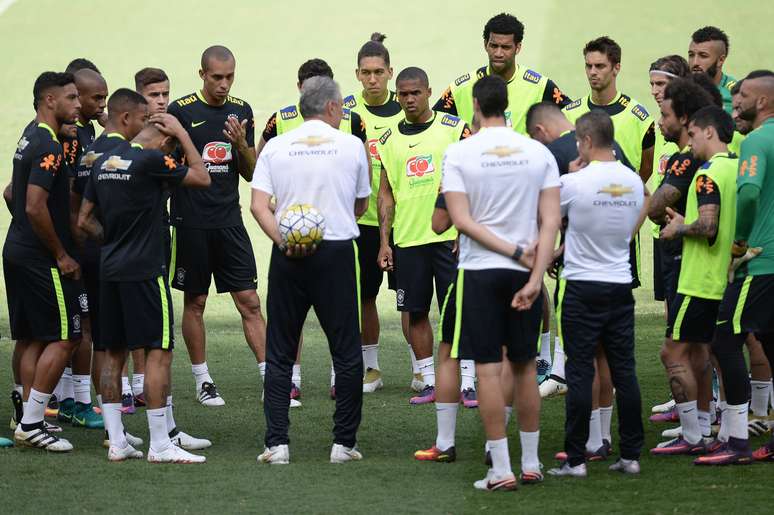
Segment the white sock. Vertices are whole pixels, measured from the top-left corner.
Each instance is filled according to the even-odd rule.
[[[764,417],[768,416],[768,410],[770,398],[770,381],[761,381],[751,380],[751,399],[750,406],[753,413],[756,417]]]
[[[261,377],[262,383],[265,379],[266,369],[266,362],[259,362],[258,364],[259,372]]]
[[[291,381],[297,388],[301,388],[301,364],[294,364],[292,368],[292,376]]]
[[[63,383],[61,375],[53,392],[52,393],[57,399],[61,401],[63,398],[64,400],[63,393],[63,389],[62,385]],[[23,388],[19,393],[23,394]],[[18,385],[16,386],[20,386],[24,387],[22,385]]]
[[[487,440],[488,445],[492,460],[492,468],[495,474],[496,475],[500,476],[512,474],[507,438],[504,438],[496,440]]]
[[[728,415],[728,407],[727,402],[722,400],[718,403],[721,414],[721,423],[717,438],[720,442],[728,442],[730,423],[727,419]]]
[[[692,445],[701,441],[702,433],[699,425],[697,409],[697,400],[675,404],[680,418],[682,430],[682,438]]]
[[[176,429],[176,425],[173,414],[173,408],[172,395],[168,395],[165,410],[166,421],[167,433],[171,433],[172,431]]]
[[[24,407],[24,411],[21,423],[27,425],[35,424],[43,422],[44,418],[45,410],[51,396],[51,394],[40,392],[34,389],[31,389],[28,401]]]
[[[332,365],[331,364],[330,373],[330,385],[332,389],[335,385],[335,380],[336,374],[335,376],[335,371]]]
[[[132,390],[129,382],[129,378],[126,376],[122,376],[122,395],[132,394]]]
[[[724,418],[728,418],[729,426],[729,437],[732,437],[743,440],[748,440],[748,403],[746,402],[739,405],[728,405]]]
[[[103,406],[102,396],[101,394],[97,394],[96,397],[97,405],[101,410]]]
[[[565,380],[565,356],[561,342],[559,337],[555,337],[554,355],[552,365],[551,374]]]
[[[150,448],[156,452],[161,452],[167,449],[171,444],[167,429],[166,416],[166,407],[162,408],[150,409],[146,410],[150,434]]]
[[[710,412],[698,410],[697,412],[698,416],[698,421],[700,430],[703,437],[711,437],[711,429]]]
[[[461,391],[468,389],[475,389],[475,362],[472,360],[460,360]]]
[[[110,445],[119,448],[125,448],[128,443],[124,432],[124,428],[121,417],[121,403],[106,403],[102,406],[104,425],[110,441]]]
[[[603,445],[601,431],[600,408],[591,411],[589,422],[589,437],[586,443],[586,450],[589,452],[595,452]]]
[[[206,382],[214,383],[208,371],[208,367],[206,362],[204,362],[200,364],[192,364],[191,368],[195,379],[196,385],[196,389],[200,390],[203,383]]]
[[[135,397],[142,394],[144,389],[144,374],[133,374],[132,377],[131,386],[132,392]]]
[[[770,393],[771,401],[770,399],[771,408],[774,409],[774,378],[771,382],[770,380],[770,386],[769,391],[770,389]]]
[[[446,450],[455,445],[456,422],[459,403],[438,403],[437,401],[436,406],[437,430],[436,447],[441,450]]]
[[[512,417],[513,411],[513,407],[511,406],[505,406],[505,423],[506,429]]]
[[[521,468],[522,472],[540,472],[540,462],[538,457],[539,431],[529,432],[520,431],[521,455]]]
[[[14,391],[18,392],[20,394],[18,395],[23,395],[23,385],[19,384],[15,384],[14,387]]]
[[[72,381],[74,392],[74,398],[76,402],[87,404],[91,404],[91,390],[90,383],[91,379],[89,375],[72,375]]]
[[[409,342],[408,347],[408,348],[410,355],[412,366],[412,373],[415,374],[421,373],[418,367],[417,360],[412,347],[410,343]]]
[[[709,412],[708,410],[710,420],[710,424],[712,424],[716,423],[717,419],[717,404],[715,400],[711,400],[709,404]]]
[[[542,359],[550,363],[551,363],[551,337],[550,332],[543,332],[540,337],[540,351],[538,359]]]
[[[600,414],[601,438],[608,441],[608,442],[612,443],[611,432],[611,425],[613,409],[613,405],[605,407],[600,406],[599,410]]]
[[[72,367],[66,367],[63,372],[61,380],[62,384],[62,399],[74,399],[74,394],[72,374]]]
[[[422,375],[424,384],[427,386],[435,386],[435,375],[433,357],[431,356],[417,361],[417,365]]]
[[[22,412],[23,414],[27,412],[28,402],[23,402],[23,410]],[[18,421],[16,422],[20,422],[22,421]]]
[[[380,370],[378,359],[378,344],[374,344],[370,345],[362,345],[362,352],[364,367],[366,370],[369,369]]]

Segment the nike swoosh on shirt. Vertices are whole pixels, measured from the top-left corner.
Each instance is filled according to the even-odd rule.
[[[206,119],[205,121],[196,122],[192,122],[191,125],[192,128],[195,128],[205,123],[206,123]]]
[[[420,144],[422,142],[419,142],[412,145],[412,144],[407,145],[410,147],[408,148],[413,148]]]
[[[375,126],[374,129],[376,130],[380,130],[385,128],[388,126]]]

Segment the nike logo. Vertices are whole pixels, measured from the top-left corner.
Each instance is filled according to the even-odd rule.
[[[206,119],[205,121],[196,122],[192,122],[191,125],[192,128],[195,128],[205,123],[206,123]]]
[[[39,404],[44,404],[43,401],[39,401],[38,399],[32,399]]]
[[[375,126],[374,129],[376,130],[380,130],[385,128],[388,126]]]
[[[760,390],[767,389],[768,387],[769,386],[765,386],[761,387],[758,386],[754,387],[758,390]]]
[[[412,145],[412,144],[407,145],[410,147],[408,148],[413,148],[420,144],[422,142],[419,142]]]
[[[728,320],[721,320],[723,321],[718,321],[717,320],[716,325],[720,325],[724,324],[728,322]]]
[[[694,410],[692,407],[691,409],[685,410],[684,413],[689,413],[694,411]]]

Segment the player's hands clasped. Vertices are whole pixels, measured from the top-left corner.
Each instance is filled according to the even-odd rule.
[[[310,256],[316,252],[317,248],[316,244],[309,245],[303,244],[299,244],[295,245],[287,245],[285,249],[285,255],[290,258],[301,258]]]
[[[676,238],[679,236],[678,231],[684,224],[684,217],[668,206],[666,209],[668,223],[660,232],[660,237],[667,240],[671,240]]]
[[[59,269],[62,276],[76,280],[80,279],[81,273],[80,265],[70,256],[66,252],[57,258],[57,266]]]

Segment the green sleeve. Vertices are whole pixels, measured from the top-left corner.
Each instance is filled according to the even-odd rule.
[[[756,184],[751,183],[741,184],[737,194],[737,208],[735,241],[747,241],[752,230],[755,221],[761,190]]]
[[[766,135],[753,133],[744,140],[741,145],[741,151],[739,159],[739,173],[737,179],[737,188],[741,188],[745,184],[755,184],[759,189],[763,187],[767,165],[768,138],[764,137]]]

